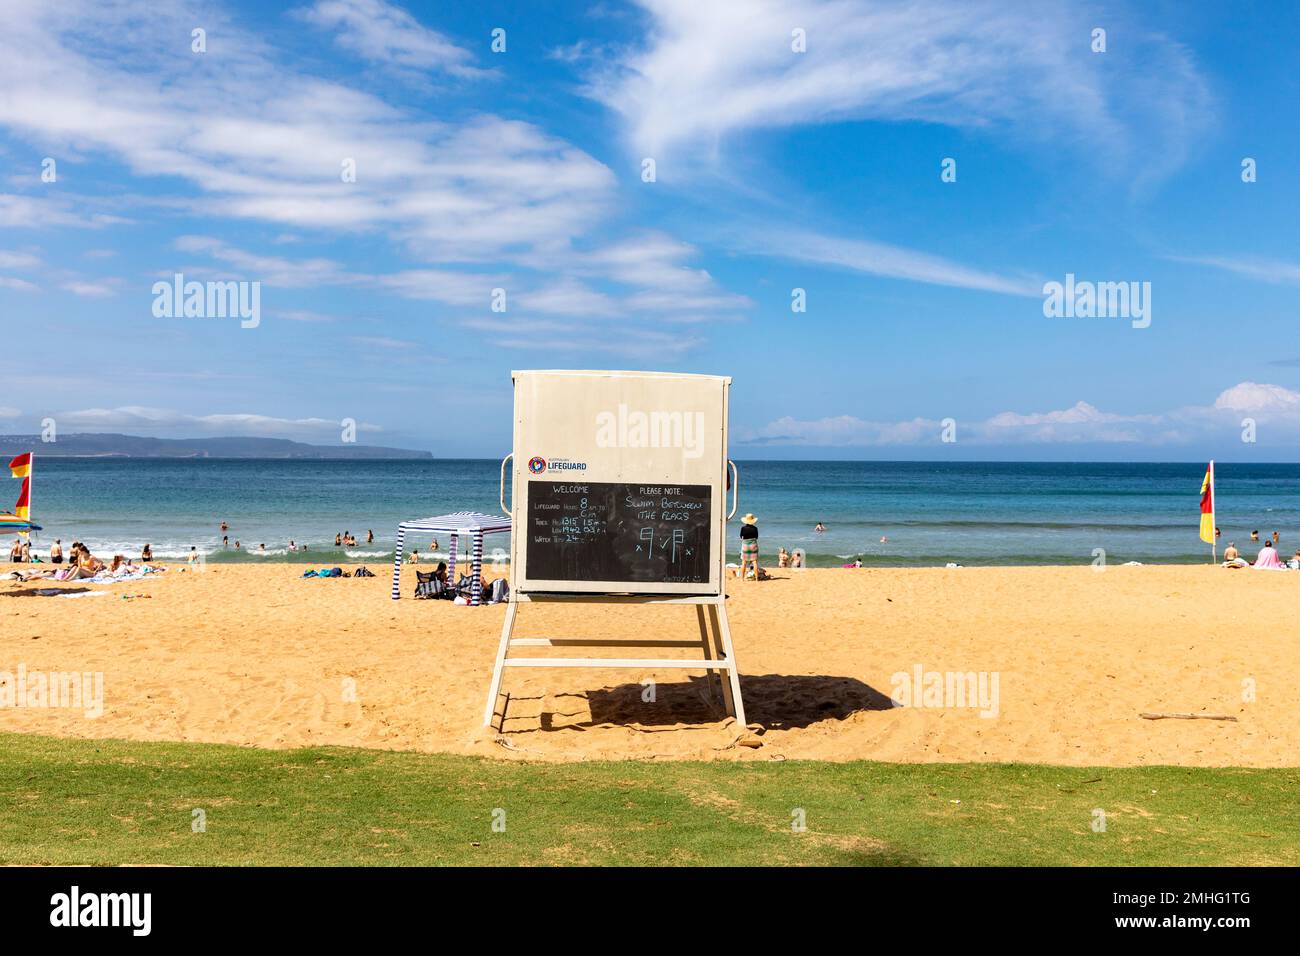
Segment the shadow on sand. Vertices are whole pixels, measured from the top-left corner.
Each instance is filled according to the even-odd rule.
[[[613,724],[635,724],[645,728],[715,723],[726,716],[717,682],[704,675],[691,675],[686,682],[661,683],[652,688],[637,682],[573,694],[586,699],[591,715],[590,720],[553,726],[550,713],[525,717],[508,704],[506,727],[517,720],[541,722],[535,729],[546,731],[582,728]],[[819,675],[771,675],[742,675],[740,682],[748,721],[775,730],[800,729],[825,720],[844,720],[858,712],[891,710],[892,704],[890,697],[854,678]],[[519,705],[534,698],[514,697],[509,704]],[[497,727],[501,726],[498,708]]]

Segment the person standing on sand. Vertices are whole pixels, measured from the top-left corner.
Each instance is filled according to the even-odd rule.
[[[50,549],[49,555],[51,563],[57,565],[61,565],[63,561],[63,551],[61,545],[61,539],[56,539]]]
[[[752,563],[754,579],[758,580],[759,574],[758,565],[759,547],[758,540],[759,536],[755,516],[751,513],[747,513],[742,518],[742,524],[740,529],[741,549],[741,578],[745,579],[747,566]]]
[[[790,558],[789,554],[785,548],[781,547],[778,553],[778,568],[788,568]]]
[[[143,548],[141,554],[141,563],[148,563],[153,561],[153,557],[150,543],[146,543]]]

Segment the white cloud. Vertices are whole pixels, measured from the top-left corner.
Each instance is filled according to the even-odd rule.
[[[419,111],[396,108],[377,95],[299,72],[263,35],[245,31],[216,9],[188,1],[161,8],[141,0],[107,3],[73,0],[48,10],[31,0],[13,0],[0,50],[0,127],[55,154],[117,161],[152,187],[114,203],[152,207],[209,220],[255,220],[271,224],[281,238],[334,239],[341,233],[372,233],[397,242],[406,258],[435,265],[382,275],[358,275],[337,258],[264,255],[206,235],[181,237],[177,250],[210,257],[230,274],[292,289],[351,284],[474,311],[488,308],[492,289],[499,286],[538,315],[610,316],[625,324],[737,313],[751,305],[687,263],[695,250],[666,236],[640,237],[602,249],[599,238],[615,205],[616,177],[602,162],[531,123],[480,112],[465,121],[440,118],[462,112],[443,97],[429,98]],[[337,32],[337,41],[363,56],[466,77],[476,72],[468,52],[399,9],[378,0],[322,0],[300,12],[309,22]],[[97,225],[115,218],[102,210],[80,209],[105,200],[49,201],[0,195],[0,223]],[[196,22],[208,28],[208,53],[192,54],[185,39]],[[355,164],[355,182],[343,182],[344,161]]]
[[[1207,88],[1182,46],[1128,23],[1102,59],[1087,46],[1099,12],[1061,3],[1009,4],[992,0],[734,0],[728,3],[702,3],[697,0],[636,0],[649,16],[649,40],[592,73],[587,92],[622,115],[637,156],[655,156],[662,167],[698,154],[716,155],[723,140],[745,131],[856,119],[935,122],[961,127],[1004,126],[1041,141],[1082,140],[1107,146],[1093,151],[1128,165],[1174,166],[1209,114]],[[806,31],[806,53],[792,52],[792,30]],[[1105,17],[1115,35],[1120,21]]]
[[[1180,257],[1169,257],[1174,261],[1210,266],[1249,278],[1275,284],[1300,285],[1300,264],[1263,257],[1250,258],[1213,256],[1199,257]]]
[[[232,267],[245,279],[260,281],[271,286],[298,288],[353,282],[358,278],[345,272],[337,262],[323,258],[286,259],[282,257],[262,256],[233,247],[218,239],[201,236],[181,236],[173,244],[180,251],[205,254]]]
[[[442,34],[422,25],[411,14],[382,0],[320,0],[310,7],[293,11],[297,17],[320,28],[338,31],[335,40],[339,46],[374,62],[420,70],[438,70],[462,77],[484,76],[488,71],[472,67],[473,55]]]
[[[1161,414],[1125,414],[1105,412],[1082,400],[1065,409],[1024,413],[1007,410],[982,420],[955,420],[957,442],[966,445],[1076,444],[1080,443],[1178,445],[1192,441],[1239,442],[1241,413],[1249,413],[1268,426],[1268,437],[1288,442],[1300,439],[1300,393],[1278,386],[1245,382],[1221,392],[1213,405],[1177,408]],[[830,447],[940,445],[944,424],[942,420],[919,418],[898,422],[870,422],[847,414],[813,420],[800,420],[787,416],[754,430],[737,429],[738,440],[743,444]]]
[[[1042,280],[1001,275],[967,267],[938,256],[874,241],[841,238],[800,231],[783,230],[780,234],[753,232],[737,239],[737,244],[748,251],[780,258],[844,268],[863,273],[930,284],[1029,297],[1041,296]]]
[[[406,113],[365,92],[295,72],[259,36],[243,32],[211,10],[182,3],[165,8],[135,0],[107,5],[75,0],[51,8],[20,0],[10,6],[0,50],[0,125],[51,149],[77,153],[103,153],[126,164],[136,176],[185,180],[200,191],[176,201],[196,215],[260,220],[301,229],[382,230],[430,259],[469,262],[565,246],[598,219],[610,202],[615,179],[609,169],[586,153],[530,124],[486,114],[459,125]],[[0,196],[0,224],[95,223],[101,221],[22,196]],[[174,40],[200,21],[209,24],[210,52],[198,56]],[[343,161],[355,161],[356,182],[342,182]],[[356,12],[356,3],[328,8]],[[389,31],[391,18],[375,29]]]
[[[12,228],[46,228],[56,226],[68,226],[86,228],[100,228],[129,221],[119,216],[103,213],[93,213],[85,214],[74,211],[66,199],[40,199],[18,194],[0,194],[0,226]],[[0,40],[0,80],[3,80],[4,72],[3,62],[6,49]],[[4,98],[0,98],[0,125],[4,122]]]
[[[138,406],[123,406],[112,408],[93,408],[60,412],[53,416],[58,423],[61,431],[143,431],[150,434],[162,432],[174,433],[183,438],[196,433],[217,436],[242,436],[308,439],[315,438],[337,438],[340,432],[339,420],[312,418],[291,419],[247,413],[233,413],[197,415],[166,409]],[[383,431],[379,426],[367,423],[357,425],[358,431]]]
[[[0,288],[5,288],[28,292],[38,291],[38,287],[30,282],[16,277],[0,276]]]
[[[0,269],[35,269],[40,267],[42,261],[36,256],[29,253],[0,250]]]
[[[384,349],[401,350],[408,350],[418,348],[418,343],[406,340],[383,336],[354,336],[350,340],[360,345]]]
[[[82,297],[99,298],[111,297],[117,294],[119,283],[112,280],[89,281],[76,279],[65,281],[62,286],[65,290]]]
[[[1223,391],[1214,402],[1214,408],[1238,413],[1242,412],[1255,413],[1276,413],[1283,416],[1300,415],[1300,393],[1290,390],[1278,385],[1244,382]]]

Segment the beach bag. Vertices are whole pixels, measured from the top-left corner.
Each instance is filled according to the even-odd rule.
[[[414,596],[418,599],[430,599],[442,597],[447,587],[437,576],[436,572],[417,572],[418,581]]]
[[[491,583],[487,597],[486,603],[491,604],[496,604],[508,600],[509,592],[509,585],[505,578],[498,578]]]
[[[354,572],[354,577],[360,578],[365,577],[375,577],[374,573],[370,571],[367,567],[362,566]]]

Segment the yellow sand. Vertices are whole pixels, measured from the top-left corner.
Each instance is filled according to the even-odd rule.
[[[729,605],[749,720],[767,728],[757,749],[734,745],[741,730],[722,715],[703,675],[681,670],[507,670],[504,732],[480,728],[481,714],[505,608],[470,608],[410,599],[415,577],[408,569],[400,603],[389,600],[389,578],[304,580],[299,567],[276,564],[169,573],[143,582],[91,587],[108,596],[67,599],[23,595],[41,585],[0,584],[0,671],[103,671],[106,710],[97,720],[71,709],[0,708],[0,730],[72,736],[220,742],[271,747],[331,744],[544,759],[618,758],[875,759],[894,761],[1022,761],[1080,765],[1293,766],[1300,762],[1300,726],[1293,693],[1300,684],[1300,649],[1294,624],[1300,574],[1180,567],[857,570],[778,571],[768,583],[729,581]],[[518,636],[689,638],[697,632],[693,607],[523,606]],[[893,674],[922,669],[998,674],[998,716],[981,718],[978,707],[893,707]],[[1232,715],[1237,721],[1140,719],[1141,711]],[[631,656],[686,656],[690,651],[658,649]],[[528,656],[575,652],[528,648]],[[656,680],[652,703],[642,681]],[[1252,681],[1257,700],[1243,699]]]

